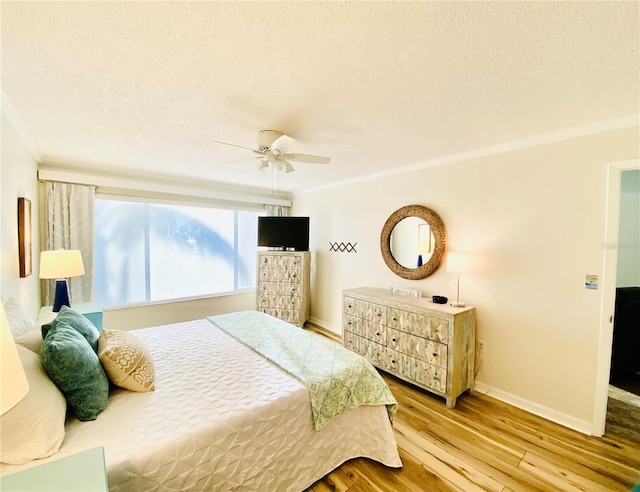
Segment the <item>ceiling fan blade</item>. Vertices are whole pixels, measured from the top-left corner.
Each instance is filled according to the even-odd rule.
[[[288,151],[292,149],[295,144],[295,140],[287,135],[282,135],[276,139],[271,145],[271,150],[279,152],[280,154],[284,154],[288,153]]]
[[[326,164],[330,163],[330,158],[328,157],[318,156],[314,155],[293,153],[288,153],[281,156],[290,160],[295,161],[311,163]]]
[[[261,152],[252,148],[247,147],[229,143],[225,142],[218,141],[214,141],[214,143],[222,144],[224,145],[231,146],[248,150],[255,152],[261,153]]]
[[[288,161],[284,159],[277,159],[273,164],[277,167],[275,168],[279,168],[281,163],[284,167],[284,171],[285,173],[289,173],[295,171],[295,169],[292,164]]]

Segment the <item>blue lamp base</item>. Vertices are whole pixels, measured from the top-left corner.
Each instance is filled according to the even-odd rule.
[[[59,312],[63,305],[70,307],[70,300],[69,295],[68,284],[66,279],[57,279],[56,282],[56,287],[53,307],[52,310],[54,312]]]

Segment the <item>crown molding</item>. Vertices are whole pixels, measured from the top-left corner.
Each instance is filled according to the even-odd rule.
[[[626,128],[636,127],[640,126],[640,113],[629,115],[599,122],[572,127],[549,133],[517,140],[497,145],[480,148],[394,168],[389,170],[370,174],[343,181],[297,191],[293,196],[320,191],[373,180],[395,175],[407,173],[426,168],[450,164],[454,163],[538,146]]]
[[[4,92],[0,88],[0,109],[2,113],[12,125],[25,144],[36,161],[39,162],[43,160],[43,154],[36,143],[36,142],[19,115],[17,111]]]

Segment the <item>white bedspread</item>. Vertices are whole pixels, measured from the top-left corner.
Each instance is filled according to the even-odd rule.
[[[3,465],[2,475],[97,446],[104,446],[110,491],[175,491],[236,490],[269,491],[302,490],[350,458],[365,456],[391,467],[402,466],[397,450],[397,445],[384,405],[358,407],[333,420],[320,431],[314,431],[308,392],[302,384],[203,319],[194,321],[134,331],[149,349],[156,365],[156,391],[149,393],[135,393],[124,390],[112,391],[107,409],[93,422],[69,421],[62,450],[54,457],[18,467]]]

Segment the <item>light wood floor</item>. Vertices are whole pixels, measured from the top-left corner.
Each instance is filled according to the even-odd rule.
[[[362,458],[349,461],[310,487],[309,492],[334,491],[362,492],[367,491],[628,491],[640,482],[640,444],[613,434],[598,438],[576,432],[484,395],[472,393],[461,395],[454,409],[447,409],[443,400],[391,376],[383,374],[400,406],[393,426],[404,468],[396,470]],[[312,326],[306,326],[316,331],[323,332]]]

